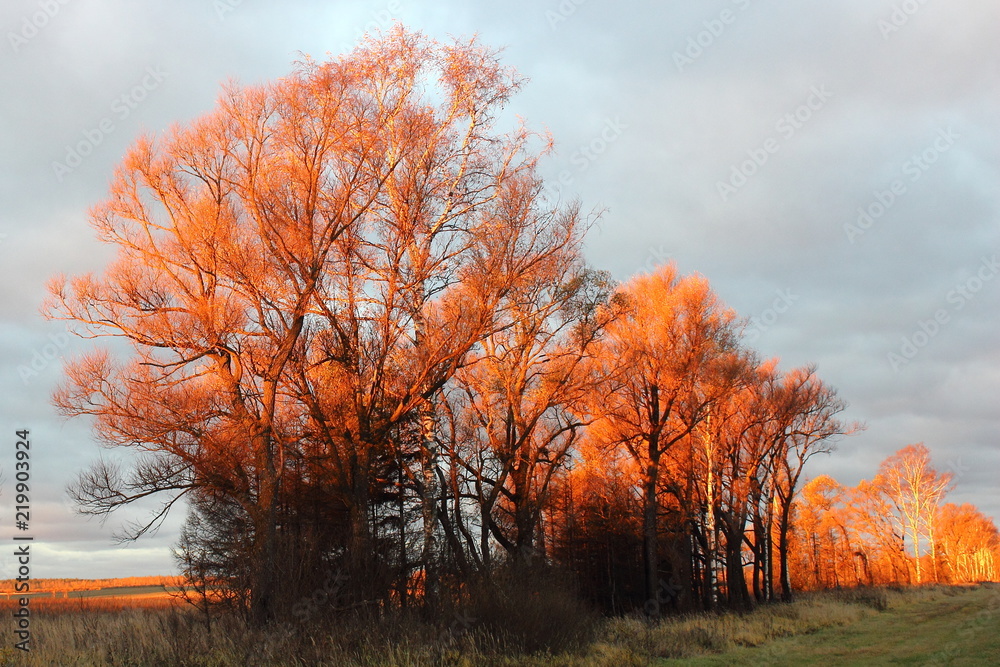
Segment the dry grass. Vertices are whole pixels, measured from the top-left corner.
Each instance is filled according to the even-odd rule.
[[[605,644],[624,650],[635,659],[629,664],[644,664],[643,660],[654,658],[688,658],[707,653],[722,652],[738,646],[758,646],[779,637],[813,632],[821,628],[852,623],[877,611],[870,606],[854,602],[845,602],[832,597],[812,596],[790,605],[767,605],[749,613],[701,614],[669,619],[654,625],[636,617],[609,620]]]
[[[34,617],[35,612],[48,616],[86,612],[90,613],[115,612],[140,609],[164,609],[185,606],[184,602],[168,592],[161,592],[137,595],[117,596],[108,595],[102,596],[85,596],[65,598],[32,597],[28,607]],[[7,613],[16,609],[16,600],[0,600],[0,612]]]
[[[653,624],[639,617],[603,620],[590,637],[581,629],[572,647],[565,644],[573,623],[589,624],[590,615],[576,616],[567,599],[526,601],[518,595],[479,603],[478,618],[470,609],[431,625],[414,615],[397,614],[383,619],[344,619],[311,627],[279,625],[264,632],[253,632],[234,618],[217,620],[210,634],[194,610],[162,600],[128,606],[120,599],[32,601],[33,652],[28,656],[7,646],[0,652],[0,665],[156,665],[199,666],[292,665],[383,666],[452,665],[606,667],[649,665],[668,658],[687,658],[765,644],[777,638],[809,634],[825,628],[848,625],[894,607],[957,595],[955,588],[935,587],[909,590],[858,590],[805,595],[791,605],[767,605],[747,614],[726,613],[675,617]],[[554,642],[544,649],[545,633],[554,633]],[[517,624],[518,608],[526,622]]]
[[[216,622],[210,634],[194,613],[180,608],[155,608],[65,613],[66,608],[55,614],[38,613],[32,617],[34,648],[28,656],[7,646],[0,653],[0,665],[119,666],[148,665],[152,666],[215,667],[328,665],[332,666],[503,665],[525,664],[517,651],[512,651],[506,641],[478,627],[459,633],[409,617],[398,617],[382,623],[357,619],[341,622],[334,632],[279,626],[255,633],[234,618]]]

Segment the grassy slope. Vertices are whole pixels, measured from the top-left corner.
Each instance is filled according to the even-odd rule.
[[[904,596],[893,603],[887,611],[870,615],[852,624],[820,630],[814,633],[777,639],[755,648],[739,648],[722,654],[687,660],[662,660],[657,664],[713,665],[1000,665],[1000,587],[984,586],[975,588],[938,590],[919,596]]]

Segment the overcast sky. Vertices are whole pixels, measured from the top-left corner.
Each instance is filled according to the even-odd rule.
[[[143,514],[113,516],[104,526],[73,514],[64,490],[79,470],[102,455],[85,422],[57,418],[48,398],[60,379],[62,360],[92,347],[38,314],[48,278],[58,273],[100,272],[111,256],[87,224],[87,209],[104,198],[113,169],[140,131],[161,131],[209,112],[224,81],[259,82],[283,76],[304,53],[320,58],[350,50],[364,30],[398,20],[435,38],[478,35],[530,81],[509,109],[557,141],[544,171],[564,196],[605,211],[587,246],[589,262],[621,279],[673,258],[682,272],[703,273],[726,302],[751,320],[749,337],[764,356],[779,356],[785,369],[812,362],[850,404],[846,417],[867,422],[867,432],[841,442],[833,455],[812,461],[810,476],[827,473],[850,486],[873,475],[880,461],[904,445],[922,441],[930,448],[938,468],[956,474],[953,502],[973,502],[996,519],[1000,516],[997,488],[1000,378],[1000,264],[1000,6],[993,0],[855,0],[787,2],[740,0],[640,2],[566,0],[329,2],[241,0],[5,0],[0,8],[0,272],[0,443],[0,535],[13,533],[13,451],[16,429],[31,429],[34,485],[32,491],[33,577],[103,577],[174,573],[170,550],[183,516],[172,516],[156,536],[121,549],[111,539],[116,527]],[[4,554],[0,578],[13,576],[12,557]]]

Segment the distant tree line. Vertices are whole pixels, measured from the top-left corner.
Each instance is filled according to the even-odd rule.
[[[953,483],[953,474],[933,468],[929,448],[919,443],[904,447],[881,463],[873,480],[862,480],[856,487],[844,487],[828,475],[821,475],[805,484],[796,507],[796,525],[793,534],[795,560],[791,569],[793,578],[801,588],[830,588],[843,586],[942,583],[962,584],[998,580],[1000,573],[1000,535],[993,521],[969,503],[959,505],[943,502]]]

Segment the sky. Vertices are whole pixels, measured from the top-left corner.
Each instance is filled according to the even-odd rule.
[[[49,403],[66,360],[98,344],[69,335],[65,323],[45,320],[38,312],[51,276],[102,271],[114,250],[97,242],[86,212],[105,197],[114,168],[140,132],[160,132],[210,112],[224,82],[260,83],[286,75],[305,54],[319,59],[349,51],[364,32],[399,22],[439,40],[476,35],[528,80],[503,117],[512,128],[518,116],[556,142],[542,170],[560,196],[602,213],[587,241],[587,260],[620,280],[673,259],[683,273],[702,273],[725,302],[748,320],[747,339],[765,357],[780,357],[783,369],[808,364],[850,404],[844,419],[866,422],[867,431],[839,442],[833,454],[812,460],[808,475],[830,474],[847,486],[874,475],[880,461],[908,443],[925,442],[938,469],[956,476],[949,502],[972,502],[1000,520],[1000,500],[995,481],[1000,461],[1000,347],[1000,40],[1000,5],[993,0],[850,0],[785,3],[749,0],[635,2],[598,0],[508,0],[500,2],[390,0],[373,2],[226,0],[5,0],[0,8],[0,506],[0,538],[14,535],[14,446],[18,429],[30,430],[32,576],[89,578],[173,574],[171,549],[185,516],[172,514],[156,535],[122,547],[112,537],[125,522],[143,518],[148,506],[112,516],[106,523],[76,515],[64,489],[90,462],[118,455],[97,445],[85,420],[64,421]],[[0,555],[0,578],[14,576],[13,556]]]

